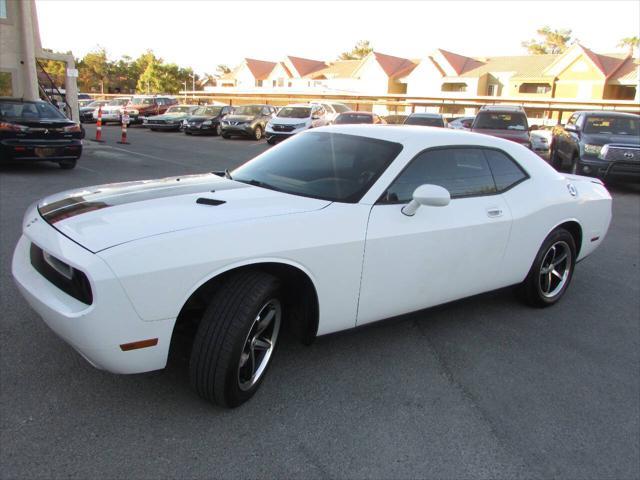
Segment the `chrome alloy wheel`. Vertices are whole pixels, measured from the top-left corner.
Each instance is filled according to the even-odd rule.
[[[540,292],[546,298],[552,298],[562,291],[568,280],[571,270],[571,251],[569,245],[563,241],[558,241],[551,246],[547,251],[543,259],[540,270],[539,280]]]
[[[281,305],[278,299],[270,299],[263,305],[250,328],[241,353],[238,369],[238,385],[241,390],[246,391],[255,385],[261,377],[267,366],[276,344],[281,322]]]

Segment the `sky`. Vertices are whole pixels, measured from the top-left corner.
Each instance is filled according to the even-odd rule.
[[[359,40],[367,38],[378,52],[409,58],[423,58],[438,47],[472,57],[525,54],[521,42],[535,37],[537,28],[547,25],[555,29],[569,28],[582,44],[600,53],[615,52],[618,41],[623,37],[640,36],[640,2],[636,0],[622,1],[391,1],[229,1],[73,0],[36,0],[43,47],[65,52],[70,50],[78,58],[101,45],[112,60],[126,53],[134,58],[149,48],[166,61],[193,68],[197,73],[214,72],[217,64],[238,65],[244,57],[277,61],[288,55],[323,60],[333,60],[342,52],[351,48]]]

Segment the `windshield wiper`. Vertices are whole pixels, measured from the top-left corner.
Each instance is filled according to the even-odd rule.
[[[225,178],[233,180],[232,179],[232,177],[228,169],[226,169],[225,168],[224,173]]]

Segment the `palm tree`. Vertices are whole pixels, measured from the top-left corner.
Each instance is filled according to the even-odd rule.
[[[628,48],[631,55],[633,55],[635,50],[640,46],[640,40],[638,36],[631,37],[626,37],[621,39],[616,47],[623,48]]]

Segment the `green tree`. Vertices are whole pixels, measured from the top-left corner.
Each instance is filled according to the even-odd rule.
[[[640,48],[640,39],[638,36],[626,37],[621,39],[616,47],[628,49],[630,54],[633,55],[636,49]]]
[[[558,54],[563,52],[573,43],[572,32],[570,29],[552,30],[549,26],[545,26],[537,30],[537,35],[542,38],[537,40],[533,39],[521,43],[522,46],[527,49],[530,54],[538,55],[541,54]]]
[[[218,64],[216,68],[216,74],[220,75],[221,76],[223,75],[231,72],[231,69],[228,65],[224,64]]]
[[[78,83],[81,91],[94,92],[101,92],[108,93],[112,70],[112,66],[108,60],[106,50],[102,47],[98,47],[97,49],[86,54],[82,59],[77,62],[79,73]]]
[[[373,51],[373,48],[368,40],[359,40],[356,44],[350,51],[344,52],[337,58],[340,60],[358,60],[363,58]]]
[[[159,93],[176,94],[185,88],[185,81],[188,91],[192,86],[192,81],[191,76],[193,72],[191,68],[182,68],[175,64],[166,64],[156,61],[152,61],[140,76],[137,85],[137,91],[147,93]],[[196,74],[195,81],[197,82],[199,77]]]

